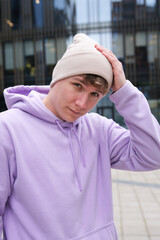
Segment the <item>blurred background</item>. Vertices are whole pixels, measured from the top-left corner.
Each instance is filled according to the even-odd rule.
[[[160,30],[160,0],[0,0],[0,112],[6,109],[3,97],[3,89],[10,86],[25,84],[26,85],[40,85],[49,84],[51,80],[52,71],[59,58],[61,58],[66,48],[76,33],[81,32],[85,33],[107,48],[114,52],[123,65],[127,79],[128,79],[143,92],[147,99],[153,113],[160,123]],[[113,119],[122,125],[125,125],[123,119],[116,111],[113,105],[109,100],[107,95],[94,109],[94,111]]]

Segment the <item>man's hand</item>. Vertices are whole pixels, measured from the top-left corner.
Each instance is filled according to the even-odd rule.
[[[108,60],[111,64],[113,70],[113,74],[114,78],[113,79],[113,83],[111,87],[112,91],[115,92],[125,85],[126,81],[126,78],[124,73],[122,64],[111,51],[105,48],[104,47],[97,44],[96,43],[95,48],[103,54],[101,55],[104,55]]]

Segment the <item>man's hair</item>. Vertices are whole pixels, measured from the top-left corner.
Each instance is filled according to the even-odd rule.
[[[106,94],[108,91],[108,83],[103,77],[93,74],[83,74],[80,76],[84,77],[84,78],[86,85],[91,85],[97,88],[98,91],[102,92],[102,94]]]

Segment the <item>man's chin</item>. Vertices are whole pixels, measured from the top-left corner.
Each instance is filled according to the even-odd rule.
[[[80,117],[84,115],[85,114],[80,114],[77,116],[72,116],[74,115],[67,116],[63,119],[65,119],[65,121],[69,122],[73,122],[80,118]]]
[[[74,122],[79,118],[81,117],[73,117],[75,118],[71,117],[67,117],[69,118],[65,118],[65,121],[68,122]]]

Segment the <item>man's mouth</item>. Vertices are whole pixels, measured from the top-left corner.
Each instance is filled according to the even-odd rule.
[[[81,115],[82,113],[76,110],[74,110],[70,108],[69,109],[70,111],[77,115]]]

